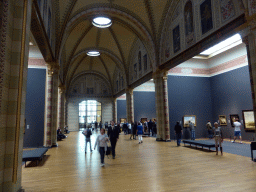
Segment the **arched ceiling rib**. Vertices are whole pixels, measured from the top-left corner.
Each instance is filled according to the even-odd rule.
[[[57,42],[56,56],[62,55],[62,50],[65,50],[65,62],[63,67],[64,80],[68,85],[76,75],[85,71],[97,71],[108,79],[109,82],[113,82],[115,70],[118,68],[125,76],[126,81],[128,81],[129,55],[133,46],[133,42],[139,38],[148,52],[148,56],[152,64],[156,59],[156,47],[163,23],[162,21],[168,9],[165,7],[172,4],[175,0],[143,0],[139,1],[121,0],[123,1],[115,0],[59,0],[56,6],[60,6],[55,10],[59,10],[58,16],[60,21],[58,25],[60,29],[58,35]],[[113,20],[112,27],[105,29],[99,29],[92,25],[90,20],[97,15],[105,15],[109,17]],[[86,51],[94,49],[101,51],[101,56],[97,58],[93,58],[86,56]]]

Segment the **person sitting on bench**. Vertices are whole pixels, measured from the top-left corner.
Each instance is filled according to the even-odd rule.
[[[61,133],[61,129],[59,128],[58,127],[57,134],[57,140],[59,141],[66,138],[66,136],[65,135]]]

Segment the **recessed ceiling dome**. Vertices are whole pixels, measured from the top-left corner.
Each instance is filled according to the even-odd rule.
[[[97,27],[102,28],[106,28],[112,25],[112,23],[111,19],[110,19],[106,17],[96,17],[95,19],[94,17],[92,24]]]
[[[99,56],[100,54],[100,52],[96,51],[88,51],[87,54],[89,56]]]

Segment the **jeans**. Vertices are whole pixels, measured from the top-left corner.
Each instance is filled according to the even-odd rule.
[[[181,140],[181,133],[176,133],[177,145],[178,146],[180,146]]]
[[[142,142],[143,141],[142,136],[143,135],[138,135],[139,142]]]
[[[212,130],[208,130],[208,136],[211,140],[213,137]]]
[[[90,137],[88,140],[86,137],[85,144],[86,142],[85,147],[85,153],[87,150],[87,142],[89,142],[90,144],[90,151],[92,151],[91,145],[91,142]]]
[[[115,157],[115,150],[116,144],[116,140],[111,140],[110,143],[111,141],[112,152],[112,156]]]
[[[101,162],[103,165],[104,161],[105,151],[105,147],[100,147],[99,150],[101,158]]]
[[[191,140],[195,140],[195,130],[192,130],[191,133]]]

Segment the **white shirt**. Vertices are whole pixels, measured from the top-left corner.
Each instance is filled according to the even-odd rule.
[[[241,123],[239,122],[235,122],[233,123],[235,127],[234,131],[241,131],[240,126],[241,128]]]

